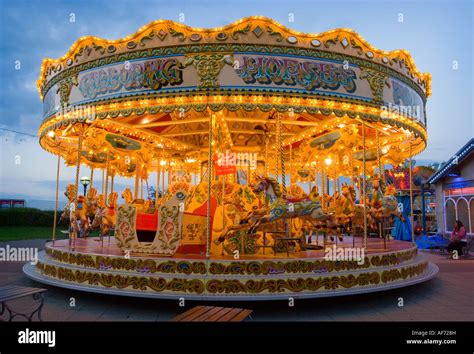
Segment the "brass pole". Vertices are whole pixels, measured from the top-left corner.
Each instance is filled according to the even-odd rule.
[[[102,180],[101,187],[102,193],[100,194],[105,195],[105,187],[104,189],[105,184],[104,186],[105,180],[105,169],[102,169]]]
[[[93,186],[94,169],[93,166],[92,168],[91,166],[90,177],[90,183],[89,188],[92,188]]]
[[[134,189],[134,199],[136,200],[138,199],[139,181],[140,165],[138,160],[137,159],[136,166],[135,176]]]
[[[292,144],[290,144],[289,147],[289,161],[290,167],[289,184],[291,189],[292,181],[292,173],[293,165],[292,167],[293,161],[293,155],[292,148]],[[311,188],[311,182],[309,177],[309,188]]]
[[[155,195],[155,208],[158,208],[159,202],[159,195],[160,177],[160,172],[161,174],[160,167],[160,161],[158,161],[157,166],[157,181]]]
[[[108,201],[108,188],[109,172],[110,154],[111,153],[107,152],[106,166],[105,177],[105,198],[106,204]]]
[[[141,178],[141,175],[139,180],[140,186],[140,199],[144,200],[143,199],[143,178]]]
[[[363,175],[362,184],[363,200],[364,228],[364,235],[363,246],[366,251],[367,248],[367,210],[366,189],[366,143],[365,128],[365,124],[366,123],[362,122],[363,147]]]
[[[167,166],[167,188],[166,186],[167,191],[169,190],[171,182],[171,161],[170,161]]]
[[[280,156],[280,167],[282,182],[282,188],[283,196],[287,194],[286,182],[285,163],[284,149],[283,145],[282,136],[281,113],[277,113],[277,120],[278,134],[277,132],[278,149]]]
[[[111,195],[114,191],[114,176],[115,176],[114,172],[112,172],[111,177]]]
[[[208,165],[208,183],[207,190],[208,194],[207,215],[207,231],[206,254],[206,258],[210,258],[211,226],[212,228],[211,221],[211,187],[213,170],[213,149],[212,145],[213,137],[213,125],[214,115],[215,114],[211,113],[209,124],[209,142]]]
[[[318,187],[319,185],[319,174],[316,167],[315,168],[314,172],[315,180],[315,185],[318,189],[320,187]],[[309,192],[311,192],[311,187],[310,190]]]
[[[411,231],[412,243],[415,243],[414,225],[413,204],[413,193],[412,182],[413,184],[412,175],[412,144],[410,141],[410,147],[409,151],[410,155],[409,166],[409,184],[410,204],[410,213],[411,227]]]
[[[222,230],[224,230],[225,226],[225,175],[220,176],[222,177]],[[221,255],[224,255],[224,241],[222,244],[222,248]],[[242,238],[243,240],[243,237]]]
[[[325,173],[326,183],[326,193],[329,197],[330,191],[330,176],[329,178],[330,171],[328,170],[327,169]]]
[[[250,180],[251,172],[250,165],[250,161],[248,158],[247,163],[247,185],[250,185]]]
[[[351,185],[353,189],[354,187],[354,170],[353,157],[353,153],[351,150],[350,157],[350,167],[351,171],[350,175],[351,179]]]
[[[82,130],[80,129],[78,137],[77,157],[76,174],[75,179],[75,183],[74,200],[75,212],[77,212],[78,206],[78,201],[77,203],[78,195],[79,182],[80,166],[80,161],[82,146],[82,141],[83,137],[82,134]],[[74,240],[78,237],[74,230],[77,225],[77,223],[74,215],[74,219],[70,221],[76,223],[75,227],[73,229],[73,235]]]
[[[380,131],[376,130],[376,139],[377,159],[378,170],[379,180],[379,187],[381,191],[382,189],[382,181],[383,181],[381,165],[380,147],[379,140],[379,132]],[[381,225],[384,220],[383,215],[380,223],[379,221],[379,237],[382,237],[382,227]],[[386,242],[384,237],[384,239],[384,249]]]
[[[162,191],[162,202],[166,201],[165,200],[165,191],[164,187],[165,181],[165,167],[164,165],[161,169],[161,175]]]
[[[324,165],[323,168],[321,172],[321,195],[324,195],[326,192],[325,172],[326,167]],[[325,206],[324,205],[324,199],[322,205],[324,209]]]
[[[58,207],[58,194],[59,186],[60,166],[60,160],[61,158],[59,153],[58,155],[57,168],[56,185],[55,204],[54,216],[53,231],[52,237],[53,241],[53,246],[55,241],[56,235],[57,213]]]
[[[323,189],[321,188],[320,187],[320,182],[322,179],[321,180],[321,175],[320,171],[316,170],[315,175],[316,173],[316,186],[317,186],[319,190],[318,193]]]
[[[350,159],[351,165],[351,172],[350,176],[351,180],[351,185],[355,192],[355,185],[354,187],[355,181],[354,182],[355,177],[354,174],[353,157],[352,150],[351,152],[351,161]],[[355,232],[355,227],[353,222],[351,220],[351,231],[353,239],[353,248],[355,248],[355,239],[356,235]],[[356,200],[353,200],[354,207],[355,209]]]
[[[269,139],[267,135],[265,138],[265,153],[265,177],[268,177],[269,175],[269,162],[268,157]]]
[[[379,176],[380,180],[382,180],[382,174],[381,161],[380,150],[379,137],[378,130],[376,130],[376,140],[377,156],[377,160]]]

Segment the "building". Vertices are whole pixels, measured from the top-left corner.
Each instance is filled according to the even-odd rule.
[[[25,207],[25,200],[21,199],[0,199],[0,208],[8,208],[21,207]]]
[[[465,226],[468,234],[474,234],[474,137],[455,154],[436,172],[428,179],[428,183],[435,185],[436,197],[436,216],[439,233],[447,233],[452,232],[453,226],[456,220],[460,220]]]

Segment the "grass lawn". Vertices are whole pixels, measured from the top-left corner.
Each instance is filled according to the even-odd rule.
[[[0,229],[0,242],[5,241],[19,240],[36,239],[52,239],[52,227],[28,226],[2,226]],[[60,230],[66,229],[63,227],[59,227],[61,228],[57,228],[56,235],[56,239],[63,239],[67,238],[67,235],[60,232]]]

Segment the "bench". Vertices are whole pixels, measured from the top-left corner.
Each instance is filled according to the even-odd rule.
[[[462,250],[463,252],[463,257],[465,258],[469,258],[470,256],[470,250],[472,246],[474,243],[474,237],[472,236],[467,236],[467,241],[465,246],[464,246]]]
[[[170,321],[175,322],[240,322],[244,321],[247,317],[251,318],[252,310],[243,309],[239,308],[229,308],[210,306],[197,306],[177,316]]]
[[[43,305],[44,300],[42,294],[44,292],[48,289],[41,288],[37,288],[17,286],[6,286],[0,287],[0,316],[2,316],[7,310],[8,314],[8,322],[12,321],[16,316],[22,316],[26,319],[31,322],[35,312],[38,316],[38,320],[42,321],[41,312]],[[9,301],[19,299],[27,296],[32,296],[35,301],[39,301],[39,306],[32,311],[24,313],[21,313],[13,310],[7,303]]]

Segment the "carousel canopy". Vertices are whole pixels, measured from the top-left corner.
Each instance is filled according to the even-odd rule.
[[[249,17],[220,28],[208,29],[192,28],[180,23],[162,20],[151,23],[124,39],[108,40],[90,36],[80,38],[62,58],[44,60],[37,86],[44,104],[43,121],[39,129],[40,144],[46,150],[64,157],[68,163],[75,164],[79,154],[81,163],[101,169],[108,162],[117,173],[125,176],[133,174],[139,164],[145,172],[165,163],[174,163],[194,170],[208,157],[210,124],[216,150],[255,153],[259,160],[275,159],[278,150],[275,144],[277,134],[281,140],[286,161],[297,169],[317,168],[330,156],[341,175],[352,175],[361,164],[365,150],[365,160],[375,168],[380,161],[397,165],[425,148],[427,139],[425,105],[431,90],[431,76],[418,71],[410,54],[404,50],[385,51],[376,49],[350,29],[337,29],[318,34],[309,34],[293,31],[270,19],[259,17]]]

